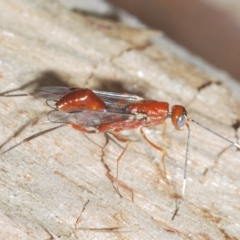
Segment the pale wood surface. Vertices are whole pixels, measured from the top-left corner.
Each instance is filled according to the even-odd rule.
[[[132,143],[120,163],[120,188],[122,199],[116,192],[112,183],[116,173],[116,159],[122,148],[111,140],[107,143],[104,135],[90,135],[92,140],[105,148],[96,145],[79,132],[67,127],[38,138],[0,157],[0,239],[166,239],[238,239],[240,235],[240,184],[239,180],[240,152],[233,148],[226,150],[216,162],[218,154],[229,144],[191,123],[191,142],[189,152],[188,184],[185,202],[175,220],[171,220],[177,197],[181,191],[187,131],[176,132],[168,119],[165,145],[167,150],[166,165],[169,182],[164,181],[158,164],[162,155],[150,147],[139,135],[133,135],[133,139],[141,139]],[[149,43],[150,38],[159,34],[153,31],[132,29],[121,24],[71,12],[55,2],[51,4],[46,1],[12,0],[0,0],[1,18],[0,70],[1,74],[0,88],[2,93],[24,86],[20,93],[30,91],[37,86],[60,85],[96,88],[138,94],[148,99],[164,100],[172,104],[184,104],[187,108],[189,116],[229,138],[235,141],[238,133],[230,126],[240,120],[239,103],[225,86],[219,83],[217,77],[209,75],[177,58],[165,48]],[[42,99],[22,98],[0,98],[1,119],[0,126],[1,133],[0,138],[3,150],[27,136],[53,125],[40,123],[34,126],[29,125],[33,120],[49,110]],[[161,136],[162,126],[145,132],[156,144],[163,145]]]

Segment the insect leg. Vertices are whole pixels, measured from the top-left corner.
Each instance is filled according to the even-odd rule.
[[[32,135],[31,136],[24,139],[18,143],[12,146],[6,150],[1,153],[0,154],[1,155],[2,155],[21,145],[34,139],[35,138],[40,137],[38,136],[44,135],[44,134],[57,129],[64,126],[68,125],[68,123],[66,124],[67,123],[60,125],[59,125],[55,127],[51,128],[45,130]]]
[[[86,133],[97,133],[97,128],[96,130],[92,129],[94,130],[89,130],[84,127],[83,127],[79,125],[74,124],[70,124],[73,128],[81,132]]]
[[[121,153],[118,157],[117,159],[116,174],[116,189],[117,193],[121,196],[119,189],[119,173],[118,175],[119,171],[119,163],[122,157],[126,151],[130,143],[130,141],[121,137],[120,137],[115,133],[113,132],[112,134],[118,141],[123,142],[126,144]]]
[[[161,160],[163,166],[164,176],[166,179],[166,174],[165,159],[166,153],[165,149],[159,146],[158,146],[149,140],[146,136],[143,130],[143,126],[142,128],[141,126],[140,131],[141,134],[147,142],[153,147],[159,151],[163,153]],[[165,135],[165,128],[166,128],[164,124],[163,138]]]

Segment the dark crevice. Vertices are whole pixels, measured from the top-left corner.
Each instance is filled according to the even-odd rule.
[[[207,81],[207,82],[198,87],[197,89],[199,92],[204,89],[214,84],[216,85],[220,85],[223,84],[219,81],[211,82],[213,81]]]
[[[240,126],[240,120],[237,120],[236,122],[232,124],[232,127],[236,132]]]

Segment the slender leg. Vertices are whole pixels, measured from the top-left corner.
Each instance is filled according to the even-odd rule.
[[[49,132],[53,131],[64,126],[67,126],[68,124],[69,123],[64,123],[64,124],[56,126],[57,127],[50,128],[37,133],[30,136],[24,139],[18,143],[10,147],[6,150],[0,153],[0,155],[2,155],[21,145],[34,139]]]
[[[165,149],[161,148],[163,147],[158,146],[149,140],[146,136],[143,130],[143,126],[142,128],[141,126],[140,131],[141,134],[147,142],[153,147],[159,151],[163,153],[161,160],[163,166],[164,174],[164,178],[166,178],[166,174],[165,159],[166,153]],[[165,128],[167,127],[164,127],[163,136],[164,138],[165,134]]]
[[[116,133],[112,133],[112,134],[118,141],[123,142],[126,144],[121,153],[118,157],[117,159],[116,174],[116,189],[117,193],[121,196],[121,194],[119,190],[119,163],[122,157],[126,151],[130,143],[130,141],[126,139],[119,137]]]
[[[94,130],[90,131],[79,125],[73,124],[68,124],[70,125],[75,129],[81,132],[86,133],[97,133],[97,129],[95,132]]]
[[[0,155],[2,155],[21,145],[34,139],[49,132],[53,131],[61,127],[65,126],[69,126],[69,125],[73,127],[75,129],[85,133],[92,133],[90,132],[84,128],[80,126],[73,124],[67,123],[63,123],[65,124],[58,125],[58,126],[47,129],[32,135],[31,136],[24,139],[18,143],[10,147],[6,150],[0,153]]]
[[[163,129],[162,136],[163,140],[165,138],[166,130],[166,122],[161,123],[163,124]]]

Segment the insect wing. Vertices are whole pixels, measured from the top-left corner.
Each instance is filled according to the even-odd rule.
[[[136,95],[120,93],[111,92],[107,92],[103,91],[93,90],[94,93],[100,98],[104,101],[108,108],[113,109],[122,109],[127,105],[133,103],[139,102],[143,100],[145,100],[144,99]]]
[[[108,108],[113,109],[122,109],[127,105],[133,103],[139,102],[143,100],[145,100],[144,99],[136,95],[119,93],[109,92],[104,91],[92,90],[96,95],[104,101]],[[58,100],[68,93],[79,88],[64,87],[50,86],[48,87],[41,87],[36,89],[31,95],[35,96],[36,97],[43,97],[47,99],[56,100]]]
[[[62,97],[71,91],[76,89],[77,88],[62,87],[54,86],[50,86],[48,87],[42,87],[35,89],[33,93],[30,95],[33,95],[35,97],[43,97],[47,99],[56,100],[60,99]]]
[[[135,119],[133,114],[124,113],[123,111],[117,111],[113,112],[107,111],[99,111],[87,110],[72,112],[70,113],[57,111],[53,111],[49,112],[47,117],[50,122],[57,123],[70,123],[84,127],[97,127],[101,125],[102,124],[108,124],[126,120],[130,121]]]

